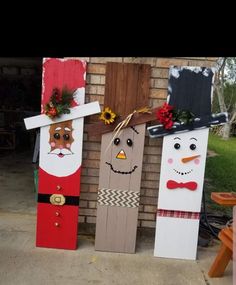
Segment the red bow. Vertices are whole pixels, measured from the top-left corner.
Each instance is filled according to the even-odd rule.
[[[171,180],[168,180],[167,183],[167,188],[170,189],[182,188],[186,188],[192,191],[196,190],[197,186],[197,183],[193,181],[188,182],[184,183],[179,183],[175,181]]]

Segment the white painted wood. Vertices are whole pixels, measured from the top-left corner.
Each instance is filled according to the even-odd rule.
[[[93,102],[82,105],[76,107],[70,108],[70,114],[65,114],[60,117],[61,118],[50,119],[47,115],[43,114],[40,115],[27,118],[24,119],[25,125],[27,130],[45,126],[57,123],[74,119],[81,118],[86,116],[95,114],[101,112],[100,106],[98,101],[94,102]]]
[[[173,258],[181,259],[196,260],[198,237],[199,223],[199,219],[188,219],[168,217],[161,217],[157,216],[156,230],[155,241],[154,256],[158,257]]]
[[[209,128],[197,130],[165,136],[163,141],[163,145],[161,166],[158,203],[158,209],[177,210],[195,212],[200,212],[204,178],[207,148]],[[197,188],[195,191],[191,191],[185,188],[180,188],[169,190],[166,185],[168,180],[173,180],[179,182],[186,182],[193,181],[197,183]],[[189,157],[199,155],[199,157],[186,163],[181,162],[183,158]],[[197,149],[193,150],[190,149],[190,144],[195,144]],[[174,145],[177,143],[180,145],[180,149],[175,149]]]

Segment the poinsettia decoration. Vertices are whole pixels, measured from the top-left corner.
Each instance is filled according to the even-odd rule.
[[[54,88],[52,92],[52,94],[49,101],[45,106],[45,114],[51,118],[59,117],[63,114],[69,114],[72,101],[73,101],[73,92],[69,90],[68,89],[67,87],[63,87],[62,91],[59,90],[59,88]]]
[[[191,112],[187,110],[184,110],[174,109],[174,106],[172,106],[165,102],[161,108],[159,108],[156,114],[157,118],[166,130],[167,129],[171,129],[174,124],[174,122],[176,122],[184,124],[190,124],[193,122],[195,115]]]

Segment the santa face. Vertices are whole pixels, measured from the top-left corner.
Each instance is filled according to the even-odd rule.
[[[178,133],[164,137],[163,143],[162,160],[161,165],[160,190],[158,205],[158,209],[165,209],[198,212],[200,211],[204,177],[207,146],[209,129],[205,129],[190,131],[182,133]]]
[[[74,173],[81,165],[82,146],[83,128],[83,119],[79,119],[71,120],[58,123],[47,126],[41,128],[40,139],[41,140],[40,145],[41,146],[40,153],[40,167],[50,174],[60,177],[61,176],[67,176]]]
[[[72,134],[73,129],[72,128],[72,120],[68,121],[67,121],[51,125],[49,130],[50,136],[49,143],[51,147],[51,149],[49,153],[51,155],[56,155],[61,158],[62,158],[66,155],[72,155],[71,146],[74,141]]]

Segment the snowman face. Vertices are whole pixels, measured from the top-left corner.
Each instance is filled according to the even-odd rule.
[[[189,176],[194,176],[194,172],[201,166],[201,161],[202,151],[203,151],[199,136],[197,137],[191,137],[178,135],[174,136],[168,141],[171,151],[167,157],[167,161],[166,161],[170,168],[174,173],[173,173],[176,177],[178,179]]]
[[[205,168],[205,164],[209,129],[204,129],[175,134],[164,137],[163,144],[160,184],[159,191],[160,191],[158,204],[158,208],[163,209],[190,211],[200,211],[203,185]]]
[[[50,126],[41,127],[40,138],[40,167],[48,173],[52,175],[60,177],[65,176],[72,174],[80,167],[81,163],[82,148],[83,128],[83,118],[67,121],[60,123],[49,125]]]

